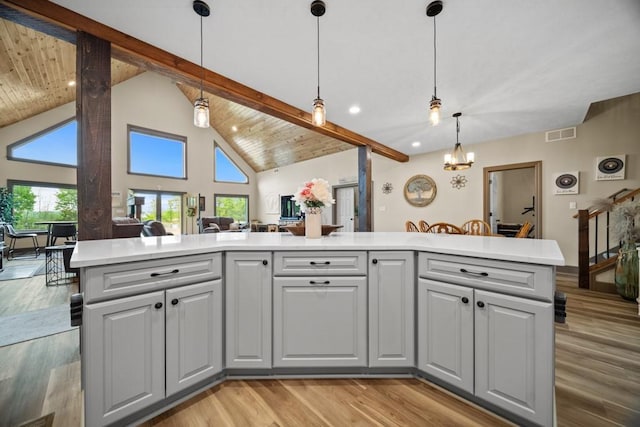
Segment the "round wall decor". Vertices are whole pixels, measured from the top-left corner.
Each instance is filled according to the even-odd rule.
[[[387,182],[383,184],[382,188],[382,192],[385,194],[389,194],[392,192],[393,188],[393,187],[392,183],[388,182]]]
[[[426,175],[415,175],[407,181],[404,187],[404,196],[408,203],[414,206],[421,207],[429,205],[435,198],[437,193],[437,189],[435,181],[430,177]]]

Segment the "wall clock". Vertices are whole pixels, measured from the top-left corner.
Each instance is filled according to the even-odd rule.
[[[407,181],[404,187],[404,196],[408,203],[414,206],[421,207],[429,205],[436,197],[437,189],[435,181],[430,177],[426,175],[415,175]]]

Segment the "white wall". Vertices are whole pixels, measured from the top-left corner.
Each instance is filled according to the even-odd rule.
[[[168,79],[157,74],[146,72],[112,88],[112,191],[122,192],[123,204],[126,204],[126,196],[128,188],[182,192],[206,196],[206,210],[203,215],[213,215],[213,193],[249,194],[250,199],[250,217],[258,210],[252,202],[257,199],[256,174],[213,128],[201,129],[193,125],[193,108],[181,91]],[[127,174],[127,124],[134,125],[187,137],[188,180],[133,175]],[[76,169],[6,160],[6,153],[0,160],[0,186],[5,186],[7,179],[46,182],[65,184],[76,184]],[[75,115],[75,103],[70,103],[7,127],[0,129],[0,148],[5,154],[7,145],[54,125]],[[249,178],[249,184],[213,183],[213,173],[214,139]],[[124,215],[124,207],[122,211],[114,211],[114,215]]]
[[[375,231],[404,231],[404,221],[424,219],[429,223],[443,221],[460,224],[469,219],[483,217],[483,167],[542,160],[542,190],[543,238],[557,240],[569,266],[577,266],[577,221],[571,217],[576,211],[569,208],[569,202],[576,201],[578,209],[588,207],[595,199],[607,196],[622,188],[640,188],[640,93],[595,104],[591,108],[588,119],[578,126],[576,139],[546,143],[544,132],[523,135],[464,147],[468,151],[474,151],[477,160],[471,169],[456,173],[444,171],[442,167],[443,151],[411,157],[409,163],[401,163],[373,155],[373,215]],[[338,178],[357,175],[357,149],[288,166],[257,174],[259,195],[262,200],[269,194],[287,194],[293,191],[306,180],[316,177],[326,178],[332,185],[338,184]],[[416,173],[430,175],[437,183],[437,196],[431,204],[425,207],[413,207],[404,200],[403,188],[407,180]],[[621,181],[595,181],[595,156],[627,154],[626,179]],[[553,173],[580,170],[580,195],[553,195]],[[468,182],[463,189],[452,188],[451,180],[456,174],[464,175]],[[389,181],[394,188],[391,194],[382,194],[382,185]],[[266,217],[262,203],[258,214]]]

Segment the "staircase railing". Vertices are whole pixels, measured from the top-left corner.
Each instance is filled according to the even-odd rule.
[[[597,270],[606,265],[612,265],[617,255],[610,256],[610,252],[618,246],[617,242],[612,246],[610,239],[609,227],[610,219],[610,211],[600,205],[596,205],[586,209],[579,210],[574,217],[578,219],[578,281],[579,287],[589,289],[591,272]],[[640,194],[640,188],[633,190],[625,188],[605,198],[610,204],[615,205],[623,202],[627,200],[634,200],[635,197]],[[605,243],[599,242],[598,238],[601,233],[605,235]],[[603,221],[599,219],[604,214],[604,233],[600,232],[603,226]],[[591,224],[593,224],[594,233],[590,237],[590,232]],[[591,244],[593,240],[593,247]]]

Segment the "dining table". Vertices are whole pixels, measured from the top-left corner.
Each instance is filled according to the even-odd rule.
[[[41,221],[34,222],[34,224],[39,225],[47,225],[47,234],[46,247],[51,246],[52,236],[52,229],[54,225],[73,225],[77,224],[77,220],[45,220]]]

